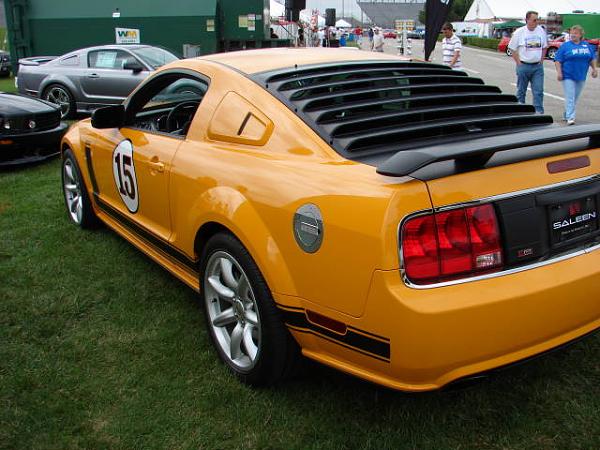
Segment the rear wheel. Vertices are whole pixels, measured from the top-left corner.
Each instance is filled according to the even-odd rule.
[[[512,50],[508,47],[506,47],[506,55],[510,57],[512,56]]]
[[[75,157],[71,149],[66,149],[63,155],[62,166],[62,181],[65,204],[68,215],[72,222],[82,228],[92,228],[98,225],[98,220],[94,212]]]
[[[556,52],[557,52],[557,48],[553,47],[550,47],[547,52],[547,57],[552,60],[556,59],[555,58]]]
[[[208,330],[219,357],[242,382],[256,386],[273,384],[292,375],[300,358],[298,347],[281,319],[268,287],[253,259],[241,243],[232,234],[220,233],[210,238],[205,247],[201,261],[201,284],[202,298]]]
[[[74,116],[76,107],[75,101],[73,96],[68,88],[60,84],[52,84],[45,89],[43,98],[48,101],[55,104],[60,107],[61,115],[61,119],[68,119]]]

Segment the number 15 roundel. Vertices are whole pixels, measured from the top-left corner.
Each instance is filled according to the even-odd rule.
[[[131,213],[136,213],[139,206],[139,198],[137,182],[133,158],[133,146],[130,140],[122,140],[115,149],[113,153],[113,172],[117,190],[126,206]]]

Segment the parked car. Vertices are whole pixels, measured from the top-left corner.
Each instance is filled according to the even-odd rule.
[[[554,39],[548,41],[548,45],[547,58],[554,60],[556,53],[560,47],[566,41],[564,35],[560,35]],[[596,38],[597,39],[584,39],[588,42],[596,46],[600,45],[600,39]]]
[[[6,77],[10,76],[11,70],[11,65],[10,56],[7,52],[0,50],[0,77]]]
[[[20,59],[17,84],[20,93],[40,97],[60,106],[63,119],[74,117],[76,112],[88,113],[101,106],[119,104],[152,72],[163,65],[178,59],[175,55],[164,49],[145,45],[106,45],[78,50],[59,57],[34,57]]]
[[[512,51],[508,46],[508,45],[510,41],[510,37],[502,37],[499,43],[497,48],[498,52],[504,53],[508,56],[512,56]]]
[[[300,354],[359,377],[397,389],[422,392],[545,352],[600,329],[600,178],[598,160],[600,125],[555,126],[551,116],[536,114],[532,105],[520,105],[514,97],[450,67],[381,54],[375,59],[368,52],[309,49],[266,49],[218,54],[171,63],[150,76],[123,104],[95,110],[91,119],[76,123],[63,139],[63,189],[69,220],[85,229],[100,220],[200,294],[209,335],[220,358],[239,379],[252,385],[271,384],[293,373]],[[195,83],[197,89],[178,94],[177,83]]]
[[[415,29],[409,32],[408,31],[407,37],[414,39],[424,39],[425,37],[425,28],[423,27],[416,27]]]
[[[397,36],[397,32],[393,30],[387,29],[386,29],[382,31],[382,32],[385,39],[395,39]]]
[[[59,143],[67,128],[67,123],[61,122],[60,111],[57,106],[42,100],[16,94],[0,92],[0,167],[12,166],[40,161],[58,155],[60,151]]]

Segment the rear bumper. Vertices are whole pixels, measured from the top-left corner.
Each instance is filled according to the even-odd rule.
[[[13,166],[38,162],[55,156],[60,153],[60,142],[68,128],[68,124],[62,121],[59,126],[53,129],[23,134],[7,135],[4,134],[0,135],[0,167]]]
[[[543,267],[495,278],[426,290],[411,289],[402,282],[398,271],[375,271],[364,316],[357,319],[329,312],[307,302],[303,306],[344,322],[350,326],[389,340],[389,362],[342,347],[333,342],[293,332],[307,356],[373,382],[396,389],[410,391],[424,391],[438,389],[454,381],[530,358],[579,338],[600,328],[600,249],[590,253]]]

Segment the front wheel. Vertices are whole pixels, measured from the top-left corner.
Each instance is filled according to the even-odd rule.
[[[298,346],[282,321],[269,289],[256,264],[244,246],[232,235],[220,232],[208,241],[202,253],[201,266],[201,284],[202,298],[208,330],[219,357],[242,382],[255,386],[274,384],[292,375],[300,358]]]
[[[547,57],[552,60],[554,60],[556,55],[557,49],[553,47],[552,47],[548,49],[547,53]]]
[[[512,56],[512,51],[508,46],[506,49],[506,55],[510,57]]]
[[[95,214],[75,157],[71,149],[66,149],[63,155],[62,166],[62,182],[65,204],[69,218],[75,224],[82,228],[93,228],[98,225],[98,220]]]

